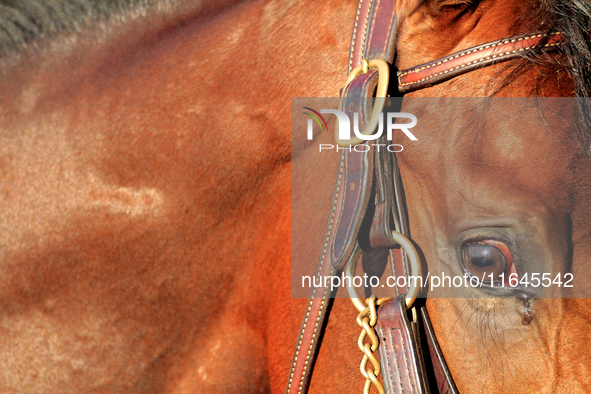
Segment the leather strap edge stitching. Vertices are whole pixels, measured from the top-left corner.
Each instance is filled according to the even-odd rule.
[[[483,58],[478,59],[428,76],[418,81],[402,82],[401,78],[408,74],[417,73],[424,70],[438,66],[444,63],[469,54],[503,45],[534,38],[539,38],[549,36],[548,34],[540,34],[536,35],[512,40],[507,40],[494,44],[487,45],[481,48],[468,50],[445,58],[435,63],[406,71],[402,72],[398,75],[399,85],[401,87],[417,84],[444,74],[476,64],[503,56],[505,56],[528,50],[536,46],[538,44],[530,45],[530,46],[496,54]],[[560,42],[546,44],[542,47],[549,47],[559,45]],[[557,32],[549,35],[558,35],[563,33]]]
[[[329,224],[323,247],[322,255],[323,257],[317,270],[319,275],[326,260],[327,255],[328,243],[330,239],[330,232],[332,229],[334,214],[336,210],[336,204],[341,188],[341,181],[343,176],[342,171],[344,160],[341,160],[340,165],[337,186],[333,202]],[[298,340],[294,357],[292,364],[292,370],[290,374],[288,385],[288,391],[290,391],[292,386],[295,370],[303,339],[303,335],[307,326],[314,298],[315,288],[312,292],[307,308],[306,314]],[[316,325],[306,354],[308,359],[314,342],[314,338],[318,329],[318,321],[322,313],[323,307],[326,301],[326,294],[328,290],[328,286],[323,293],[323,301],[320,307],[319,313],[316,317]],[[305,365],[299,378],[302,378],[307,372],[309,363],[307,359]],[[298,389],[298,393],[301,393],[302,387],[304,380],[300,379]]]

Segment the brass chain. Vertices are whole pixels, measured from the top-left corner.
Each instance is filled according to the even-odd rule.
[[[377,322],[377,316],[376,307],[390,299],[388,298],[377,299],[373,296],[366,300],[367,307],[360,312],[356,319],[358,324],[362,329],[361,333],[358,340],[358,347],[364,354],[360,367],[361,374],[366,378],[364,389],[364,394],[370,394],[372,385],[376,387],[380,394],[385,394],[385,390],[382,384],[378,379],[381,369],[379,360],[375,357],[374,352],[378,349],[379,341],[374,329]],[[369,341],[365,342],[368,337]]]
[[[381,298],[377,299],[373,296],[365,300],[365,301],[359,297],[357,290],[353,285],[353,274],[356,270],[357,262],[361,258],[362,251],[357,243],[349,259],[345,268],[345,276],[350,279],[347,287],[347,291],[354,306],[360,314],[357,317],[357,323],[363,329],[358,340],[358,347],[364,354],[360,367],[361,373],[366,380],[364,390],[364,394],[370,394],[370,390],[373,384],[380,394],[385,394],[385,390],[382,384],[377,378],[379,376],[381,368],[379,361],[374,355],[379,346],[379,341],[374,329],[377,322],[377,306],[381,305],[392,298]],[[405,251],[410,263],[412,277],[422,276],[419,255],[411,241],[400,233],[393,231],[392,236],[394,239]],[[420,287],[415,284],[409,289],[404,302],[409,309],[420,291]],[[370,338],[367,342],[365,338]],[[367,367],[371,364],[371,368]]]

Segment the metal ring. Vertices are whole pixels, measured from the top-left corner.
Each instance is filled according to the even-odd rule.
[[[411,276],[416,277],[422,277],[422,269],[419,255],[416,249],[410,240],[402,234],[396,231],[392,231],[392,237],[402,248],[406,253],[409,259],[411,271]],[[406,299],[407,308],[410,308],[419,294],[420,288],[414,280],[414,286],[410,287]]]
[[[345,269],[345,276],[349,278],[347,285],[347,290],[353,304],[359,312],[364,311],[367,307],[366,303],[362,300],[353,284],[353,279],[357,264],[362,251],[357,243],[348,262]],[[402,248],[406,253],[409,259],[411,271],[411,276],[416,277],[422,277],[422,271],[419,254],[410,240],[402,234],[392,230],[392,237]],[[417,280],[408,282],[414,282],[414,286],[410,287],[407,295],[405,301],[407,308],[411,307],[420,291],[420,288],[417,284]],[[387,299],[380,299],[379,305]]]
[[[378,69],[378,85],[376,91],[376,96],[370,120],[367,124],[365,128],[361,133],[365,135],[372,135],[378,124],[380,115],[383,110],[389,82],[389,67],[387,62],[378,59],[368,60],[363,59],[360,65],[353,69],[347,78],[343,92],[345,92],[347,87],[357,76],[366,72],[370,69]],[[354,135],[350,140],[339,140],[339,134],[338,121],[335,128],[335,136],[336,144],[343,147],[347,147],[361,143],[365,141]],[[343,98],[341,98],[340,108],[342,109]]]

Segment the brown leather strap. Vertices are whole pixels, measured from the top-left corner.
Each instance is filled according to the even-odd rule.
[[[365,45],[371,8],[373,0],[359,0],[354,24],[350,47],[348,73],[360,63],[365,53]]]
[[[360,64],[362,59],[380,59],[392,64],[395,52],[396,28],[396,2],[387,0],[359,0],[358,7],[352,37],[350,49],[349,64],[349,72],[355,67]]]
[[[340,170],[333,202],[333,206],[317,275],[332,275],[346,263],[357,240],[357,234],[367,207],[371,193],[373,168],[373,149],[363,153],[344,151],[341,155]],[[349,71],[360,63],[362,58],[369,56],[391,62],[394,56],[395,24],[395,2],[384,0],[359,0],[352,38],[349,67]],[[318,338],[324,326],[325,313],[328,303],[326,298],[329,294],[327,288],[315,288],[311,295],[304,320],[299,334],[287,388],[287,393],[306,393],[318,344]],[[353,81],[343,93],[343,110],[350,113],[354,111],[360,113],[362,122],[367,111],[365,99],[375,89],[374,72],[370,72]],[[329,259],[332,264],[326,264]]]
[[[367,208],[371,192],[373,168],[373,149],[366,152],[358,152],[352,149],[345,149],[341,154],[338,179],[336,184],[331,212],[316,277],[334,276],[344,265],[348,260],[357,241],[357,235]],[[329,291],[328,287],[321,286],[314,289],[311,294],[299,334],[293,359],[286,393],[306,393],[311,376],[312,368],[317,352],[319,343],[318,339],[325,326],[326,311],[331,302],[329,298],[333,296]],[[369,91],[369,87],[361,85],[372,81],[358,79],[347,88],[365,91]],[[365,100],[358,98],[353,98],[346,103],[353,105],[352,109],[360,112],[360,106],[365,104]],[[314,283],[328,283],[332,282],[319,280]]]
[[[392,63],[395,53],[396,27],[396,2],[385,0],[360,0],[358,5],[351,43],[349,61],[349,71],[361,63],[361,59],[377,59]],[[375,165],[375,211],[368,242],[364,246],[363,239],[361,243],[364,248],[391,247],[397,245],[391,237],[390,218],[394,211],[393,220],[398,231],[399,220],[394,209],[395,202],[392,197],[392,170],[390,153],[383,150],[376,152]],[[371,71],[357,77],[343,94],[343,102],[347,104],[351,97],[370,97],[375,87],[376,71]],[[365,118],[371,109],[366,105],[362,105],[359,112],[360,118]],[[343,105],[343,109],[347,112],[352,112],[348,105]],[[381,143],[386,143],[385,138]]]
[[[554,48],[565,41],[564,33],[558,32],[539,33],[517,36],[491,42],[470,48],[431,62],[423,64],[398,72],[399,91],[404,93],[414,91],[437,84],[473,70],[497,63],[517,58],[522,57],[524,52],[535,50],[549,50]]]
[[[329,288],[320,286],[313,289],[309,298],[304,317],[298,336],[286,389],[286,394],[299,393],[306,393],[308,388],[313,366],[319,343],[318,339],[324,327],[327,310],[332,300]],[[342,191],[342,186],[341,182],[344,165],[344,156],[341,156],[337,181],[335,188],[334,197],[323,246],[314,283],[323,283],[319,278],[335,275],[336,271],[330,261],[329,243],[335,231],[333,224],[333,219]]]
[[[328,292],[328,288],[317,288],[313,290],[313,294],[309,299],[305,314],[299,334],[295,352],[292,362],[286,393],[306,393],[308,388],[313,366],[319,343],[318,339],[323,329],[327,310],[333,299]],[[324,263],[317,275],[317,279],[320,276],[333,276],[335,272],[329,263]]]
[[[341,183],[342,191],[338,196],[336,212],[333,219],[336,231],[330,240],[331,257],[332,265],[337,269],[342,269],[348,260],[356,244],[359,230],[366,212],[371,193],[374,164],[374,149],[369,149],[360,153],[349,147],[343,149],[341,156],[344,164]],[[367,101],[364,96],[351,95],[348,91],[371,92],[372,79],[358,78],[347,86],[343,96],[342,105],[349,112],[358,112],[362,117],[358,120],[362,125],[365,120],[363,116],[366,112]]]
[[[424,374],[423,358],[418,335],[418,328],[413,329],[406,315],[406,307],[404,298],[397,298],[387,302],[380,307],[376,329],[380,341],[379,352],[382,369],[384,386],[387,393],[406,393],[421,394],[429,392],[425,377],[419,375]]]
[[[331,245],[330,250],[330,256],[333,267],[339,270],[343,268],[351,254],[357,241],[357,235],[363,219],[371,192],[371,176],[373,169],[373,149],[366,152],[343,152],[343,159],[344,165],[341,184],[343,189],[337,202],[337,211],[333,218],[335,231],[330,238]]]
[[[433,367],[434,373],[436,377],[438,389],[441,394],[458,394],[458,391],[448,368],[432,327],[430,319],[426,308],[422,306],[421,312],[425,328],[428,345]]]
[[[422,355],[417,348],[419,344],[418,329],[411,330],[406,314],[406,307],[399,298],[380,307],[378,313],[378,324],[376,328],[380,338],[379,350],[381,367],[384,374],[385,387],[388,393],[428,393]],[[386,151],[376,152],[374,169],[375,187],[375,209],[369,235],[369,248],[384,247],[392,248],[397,245],[391,237],[392,223],[395,230],[408,236],[408,226],[400,176],[395,156]],[[370,8],[366,1],[360,0],[351,46],[349,70],[361,63],[361,59],[379,59],[391,63],[395,55],[396,25],[395,1],[373,0]],[[359,76],[351,83],[366,89],[347,89],[342,97],[370,97],[369,82],[359,83],[358,80],[369,81],[376,76],[372,73],[366,73]],[[396,275],[406,275],[409,270],[400,249],[390,251],[393,271]],[[397,294],[407,294],[407,289],[404,287],[397,289]],[[363,118],[369,112],[364,106],[362,113]]]
[[[369,234],[369,249],[373,249],[381,247],[393,248],[398,245],[391,236],[391,220],[398,222],[398,216],[391,218],[395,203],[393,193],[392,162],[391,153],[385,149],[387,141],[384,135],[377,142],[382,145],[381,149],[375,152],[374,176],[375,190],[374,206],[375,208]],[[360,241],[360,246],[365,247]],[[395,227],[400,226],[396,222]]]

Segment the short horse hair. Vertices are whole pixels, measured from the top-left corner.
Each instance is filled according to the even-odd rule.
[[[139,7],[146,8],[175,0],[0,0],[0,57],[6,57],[19,51],[38,38],[51,35],[56,32],[81,30],[87,24],[99,21],[107,21]],[[574,83],[575,95],[581,97],[591,97],[591,43],[589,27],[591,23],[591,0],[540,0],[532,2],[531,13],[539,16],[533,20],[545,20],[550,25],[550,30],[563,32],[567,40],[564,51],[567,56],[566,61],[553,62],[553,66],[560,67],[572,76]],[[583,149],[591,156],[591,104],[584,100],[579,103],[583,117],[583,127],[575,133]],[[515,68],[502,85],[500,90],[506,87],[521,73],[527,70],[528,62],[536,62],[545,63],[548,58],[527,52],[520,67]],[[452,3],[471,3],[472,1],[456,0]]]
[[[86,25],[93,22],[104,21],[122,14],[133,8],[157,4],[158,0],[0,0],[0,56],[6,56],[24,49],[28,44],[41,37],[50,36],[54,33],[80,30]]]

